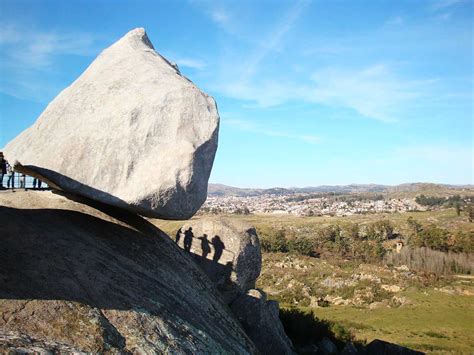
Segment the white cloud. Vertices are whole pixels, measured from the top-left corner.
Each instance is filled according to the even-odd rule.
[[[222,122],[226,125],[232,126],[240,130],[264,135],[274,137],[278,137],[297,140],[305,142],[305,143],[314,144],[320,143],[320,137],[313,135],[306,135],[295,134],[291,133],[267,128],[250,121],[246,120],[226,118],[223,118]]]
[[[217,23],[217,24],[224,25],[228,23],[230,19],[230,16],[228,12],[227,12],[222,8],[213,8],[215,9],[211,9],[209,13],[213,21]]]
[[[62,55],[93,56],[99,52],[98,44],[101,38],[95,34],[81,32],[53,31],[37,30],[11,23],[0,25],[0,50],[2,54],[0,58],[0,92],[14,97],[41,102],[48,100],[60,89],[51,78],[46,79],[44,73],[53,74],[55,65],[58,61],[58,57]]]
[[[0,45],[4,56],[3,60],[8,66],[15,67],[20,67],[24,69],[38,69],[50,67],[54,62],[55,56],[60,55],[73,55],[86,56],[94,54],[99,50],[96,46],[97,36],[89,33],[74,32],[35,31],[22,28],[21,30],[19,26],[8,24],[0,26]]]
[[[178,65],[180,67],[186,67],[199,70],[205,69],[206,65],[202,60],[190,58],[177,58],[179,59],[175,59],[175,61]]]
[[[335,107],[352,109],[364,117],[386,122],[394,122],[401,119],[404,112],[415,99],[426,98],[436,80],[405,80],[394,73],[386,64],[376,64],[362,69],[345,69],[329,67],[315,72],[310,76],[311,81],[302,83],[293,83],[282,80],[269,80],[242,82],[235,80],[226,80],[216,85],[216,89],[227,96],[256,103],[260,107],[270,107],[279,105],[292,101],[300,101],[308,103],[322,104]]]
[[[419,87],[429,82],[413,81],[406,81],[393,74],[388,67],[382,64],[378,64],[370,67],[359,70],[345,70],[334,68],[328,68],[324,70],[313,73],[312,78],[316,85],[311,94],[310,100],[314,102],[335,106],[341,106],[353,109],[363,116],[386,122],[396,121],[401,117],[395,117],[400,110],[408,102],[421,96]]]
[[[456,5],[465,1],[466,0],[436,0],[438,1],[434,1],[431,6],[431,9],[435,11],[442,10]]]
[[[399,26],[403,24],[404,24],[404,18],[401,16],[396,16],[394,17],[389,19],[386,23],[386,25],[393,26]]]
[[[241,79],[244,82],[251,79],[258,67],[265,58],[280,45],[286,33],[291,29],[303,12],[306,7],[310,2],[306,0],[300,0],[290,9],[282,21],[282,22],[277,25],[265,39],[250,59],[245,65],[245,69],[243,71],[243,75]]]

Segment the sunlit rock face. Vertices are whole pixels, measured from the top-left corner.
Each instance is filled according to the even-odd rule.
[[[181,219],[190,218],[206,200],[208,181],[217,147],[219,118],[215,101],[196,87],[191,81],[181,75],[177,67],[155,51],[144,30],[140,28],[132,31],[101,53],[79,78],[54,99],[33,125],[8,144],[4,150],[5,156],[12,164],[18,161],[17,170],[40,177],[54,188],[127,209],[146,216],[170,219]]]

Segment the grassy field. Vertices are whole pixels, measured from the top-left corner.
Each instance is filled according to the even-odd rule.
[[[357,341],[368,342],[374,339],[381,339],[429,353],[474,353],[474,279],[467,276],[459,279],[455,276],[437,277],[413,271],[406,271],[378,264],[365,264],[328,257],[316,258],[288,253],[264,253],[262,272],[257,284],[273,299],[278,300],[283,307],[294,308],[304,311],[313,310],[318,318],[342,325],[352,334]],[[271,236],[278,230],[297,234],[302,231],[312,231],[328,225],[356,223],[362,225],[385,219],[389,220],[397,232],[403,234],[407,228],[407,218],[412,217],[424,225],[431,224],[452,231],[474,232],[474,223],[470,223],[465,215],[457,216],[453,207],[434,211],[385,214],[371,214],[342,217],[298,217],[290,215],[227,215],[256,227],[259,235]],[[160,228],[172,236],[186,222],[151,220]],[[397,291],[387,291],[386,287],[398,287]],[[192,220],[209,217],[195,215]]]
[[[430,289],[423,291],[410,291],[400,294],[412,300],[413,305],[394,308],[383,308],[371,309],[346,306],[335,306],[314,309],[319,318],[329,320],[346,326],[354,335],[356,340],[369,342],[374,339],[381,339],[426,352],[447,352],[472,354],[474,350],[474,304],[473,296],[461,295],[452,295]]]
[[[470,223],[465,215],[457,216],[454,208],[448,208],[435,211],[399,213],[369,214],[364,214],[342,217],[319,216],[309,217],[302,217],[286,214],[273,214],[225,215],[245,222],[257,228],[257,232],[266,234],[278,229],[285,229],[306,228],[326,226],[338,223],[342,224],[347,223],[355,223],[364,224],[369,223],[383,219],[388,219],[398,228],[402,229],[406,228],[406,221],[410,216],[422,223],[427,224],[431,224],[454,231],[457,230],[470,231],[474,231],[474,223]],[[155,220],[154,218],[153,222],[164,231],[172,235],[184,224],[189,221],[175,221]],[[196,215],[190,221],[208,217],[208,216]]]

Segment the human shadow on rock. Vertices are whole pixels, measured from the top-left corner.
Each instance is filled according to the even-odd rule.
[[[192,232],[192,227],[189,227],[184,233],[184,239],[182,244],[179,243],[180,238],[176,238],[178,244],[183,250],[191,255],[196,263],[207,275],[215,285],[220,292],[231,292],[235,287],[231,281],[231,277],[233,269],[233,262],[234,256],[231,251],[225,249],[225,245],[219,236],[215,235],[210,242],[206,233],[201,236],[196,238]],[[224,252],[229,253],[223,262],[222,256]],[[187,235],[189,239],[188,244],[186,244]],[[181,229],[177,231],[177,235],[180,233]],[[212,252],[212,259],[209,258]],[[192,242],[194,238],[196,241]]]

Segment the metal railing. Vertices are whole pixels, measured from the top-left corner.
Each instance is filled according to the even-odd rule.
[[[1,182],[1,186],[4,191],[8,189],[13,190],[25,189],[26,190],[35,189],[33,181],[34,181],[34,177],[23,174],[21,173],[15,172],[11,174],[4,174]],[[37,179],[36,189],[45,190],[50,190],[49,186],[44,182],[41,183],[41,188],[38,188],[38,183],[39,179]],[[8,181],[10,178],[10,183],[8,187]]]

